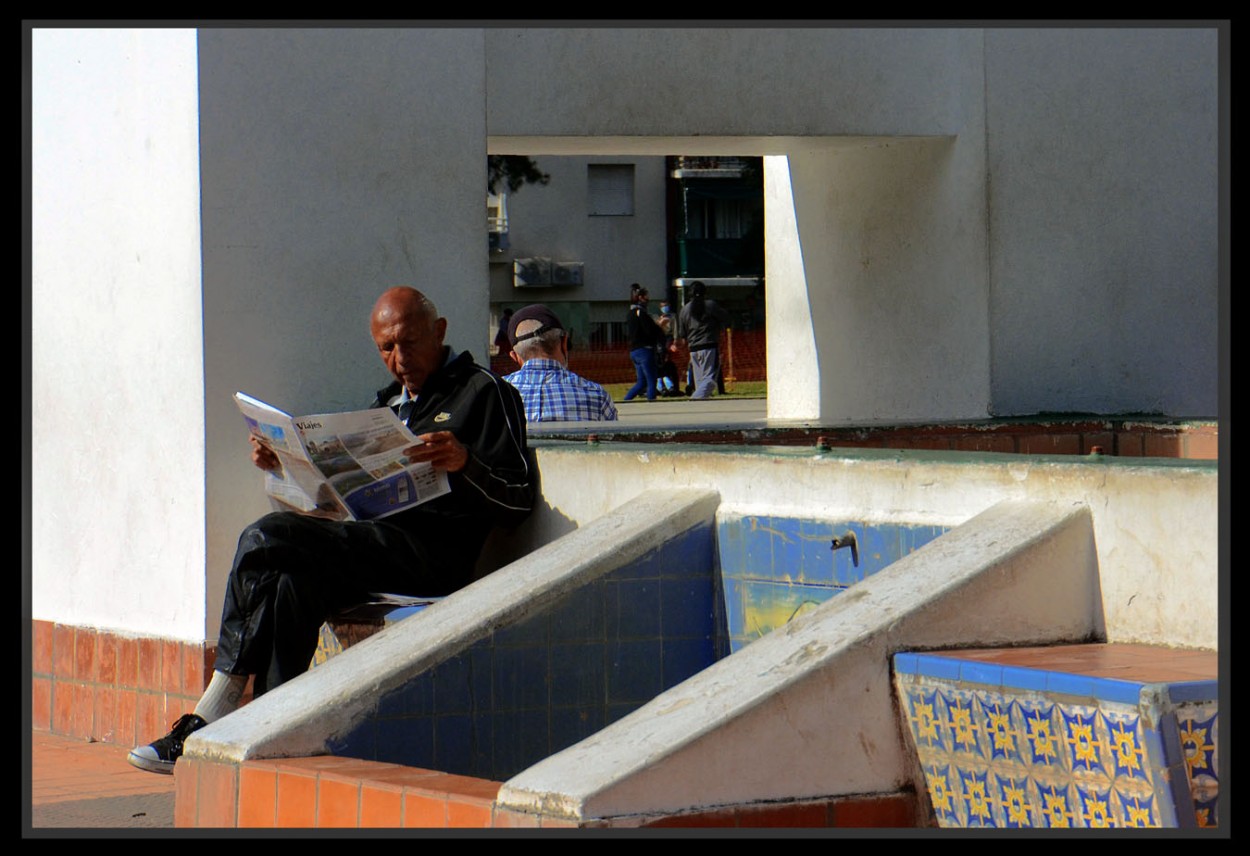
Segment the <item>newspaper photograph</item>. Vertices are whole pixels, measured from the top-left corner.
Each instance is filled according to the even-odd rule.
[[[252,435],[275,453],[281,465],[279,472],[267,472],[266,491],[275,507],[337,520],[366,520],[384,517],[429,501],[450,491],[447,476],[427,463],[410,462],[404,451],[421,442],[389,408],[294,417],[240,391],[234,397]]]

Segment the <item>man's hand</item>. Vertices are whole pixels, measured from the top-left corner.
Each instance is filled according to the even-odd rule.
[[[252,447],[251,459],[255,466],[266,471],[275,471],[280,469],[281,465],[277,456],[270,448],[259,441],[255,436],[249,437]]]
[[[435,468],[449,472],[457,472],[466,466],[469,456],[467,448],[461,444],[450,431],[440,431],[417,436],[423,443],[404,449],[405,455],[413,462],[432,464]]]

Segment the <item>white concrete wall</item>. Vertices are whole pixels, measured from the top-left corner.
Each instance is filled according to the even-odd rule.
[[[1217,49],[1215,29],[657,29],[488,30],[488,127],[494,151],[512,142],[518,151],[581,151],[609,143],[617,153],[649,151],[654,138],[699,136],[702,141],[736,140],[724,153],[789,155],[800,214],[795,226],[807,268],[806,284],[768,272],[769,306],[811,299],[819,376],[808,359],[770,395],[770,412],[778,417],[843,421],[961,418],[1053,412],[1158,412],[1179,417],[1216,417]],[[855,140],[883,142],[834,157],[821,147]],[[772,331],[773,340],[807,336],[806,326]],[[880,137],[946,138],[919,146]]]
[[[1163,413],[1174,416],[1211,418],[1217,415],[1218,341],[1217,201],[1218,186],[1216,30],[1204,29],[991,30],[986,33],[985,69],[988,148],[993,411],[996,416],[1062,411]]]
[[[426,292],[449,322],[448,342],[486,360],[488,321],[484,201],[486,166],[482,30],[445,29],[205,30],[200,33],[201,128],[204,199],[205,406],[207,417],[208,574],[210,611],[217,611],[239,530],[266,509],[259,473],[248,460],[247,434],[231,396],[239,388],[298,414],[367,406],[389,377],[369,336],[368,317],[376,296],[392,285],[412,285]],[[208,639],[216,637],[216,613],[205,628]]]
[[[1092,464],[1080,458],[838,449],[822,454],[807,448],[668,447],[658,444],[604,444],[596,446],[549,440],[535,442],[543,485],[543,509],[505,542],[497,542],[501,560],[521,555],[605,513],[628,497],[656,488],[708,488],[721,494],[721,513],[955,526],[1003,500],[1082,504],[1091,508],[1108,641],[1216,649],[1218,645],[1218,472],[1214,462],[1161,461],[1115,458]]]
[[[489,332],[482,208],[486,149],[530,153],[658,155],[680,151],[788,156],[795,219],[782,247],[791,270],[769,281],[769,306],[791,304],[794,329],[769,330],[772,341],[796,341],[796,360],[769,405],[773,415],[836,421],[921,420],[1046,411],[1158,411],[1175,416],[1216,416],[1216,30],[803,29],[204,29],[198,42],[202,273],[196,273],[195,43],[188,31],[49,33],[34,39],[33,559],[36,615],[62,621],[212,638],[225,571],[240,527],[266,508],[231,393],[241,388],[295,410],[359,406],[386,377],[367,338],[367,310],[381,288],[404,282],[428,289],[450,321],[451,339],[484,355]],[[75,386],[61,330],[104,376],[95,380],[91,423],[66,432],[56,410]],[[142,445],[117,452],[117,442],[156,390],[179,390],[178,406],[160,404]],[[159,587],[188,597],[156,617],[134,595]],[[200,500],[199,431],[204,431],[205,498]]]
[[[32,616],[37,619],[193,640],[204,638],[204,465],[203,350],[201,334],[196,45],[194,30],[37,29],[32,32],[32,220],[31,367],[32,441],[31,528]]]

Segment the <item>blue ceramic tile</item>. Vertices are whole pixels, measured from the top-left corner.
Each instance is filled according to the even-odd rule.
[[[667,639],[663,640],[662,685],[665,689],[670,688],[708,667],[716,660],[714,644],[710,636],[700,639]]]
[[[1169,698],[1174,703],[1213,701],[1218,699],[1218,681],[1203,680],[1201,681],[1186,681],[1171,683],[1168,687]]]
[[[1043,670],[1031,668],[1008,666],[1002,666],[1001,685],[1005,688],[1040,691],[1045,690],[1047,682],[1047,673]]]
[[[1077,708],[1061,708],[1061,717],[1063,725],[1062,737],[1066,748],[1070,769],[1104,773],[1112,762],[1106,755],[1106,749],[1097,732],[1097,713],[1091,709],[1084,713]]]
[[[917,674],[917,656],[913,653],[898,653],[894,655],[894,669],[897,674],[913,675]]]
[[[1091,694],[1100,700],[1135,705],[1139,703],[1142,685],[1138,682],[1104,678],[1093,678],[1091,684]]]
[[[607,640],[628,639],[654,639],[659,637],[661,632],[660,579],[630,580],[619,582],[607,581],[604,586],[605,635]]]
[[[725,579],[723,603],[726,632],[731,637],[741,636],[746,633],[745,620],[745,608],[747,602],[746,582],[736,579]]]
[[[919,654],[916,661],[917,673],[929,677],[948,680],[954,682],[958,682],[961,663],[959,660],[933,655]]]
[[[735,635],[757,638],[816,608],[837,593],[838,589],[829,587],[765,581],[744,581],[742,589],[746,599],[743,608],[743,626]]]
[[[467,715],[437,716],[433,718],[435,757],[434,770],[461,775],[469,775],[474,766],[474,748],[475,736],[472,717]]]
[[[512,712],[544,707],[548,705],[549,649],[545,647],[528,648],[496,648],[494,652],[493,695],[494,704],[493,709],[497,712]]]
[[[598,732],[604,727],[606,717],[605,706],[601,704],[597,706],[582,708],[553,708],[550,719],[551,723],[551,754],[556,753]]]
[[[420,675],[407,683],[382,694],[375,715],[382,718],[392,718],[404,715],[406,707],[406,696],[409,684],[414,682],[427,680],[426,675]]]
[[[798,581],[801,576],[803,556],[803,543],[799,535],[800,526],[796,520],[788,518],[772,518],[772,578]]]
[[[551,705],[556,706],[572,706],[587,707],[604,704],[606,697],[605,643],[596,642],[552,646]]]
[[[440,714],[468,713],[475,710],[490,710],[492,680],[489,671],[478,669],[472,655],[467,652],[442,663],[431,672],[431,682],[433,686],[433,704],[431,709]]]
[[[1080,696],[1092,696],[1096,679],[1086,676],[1054,671],[1047,671],[1047,692]]]
[[[979,684],[995,687],[1000,686],[1002,681],[1002,666],[994,664],[971,661],[963,661],[960,667],[960,680],[964,682]]]
[[[754,579],[772,579],[775,575],[772,551],[773,547],[768,518],[753,517],[746,519],[747,526],[744,532],[745,573]]]
[[[647,640],[609,642],[607,652],[608,703],[649,701],[662,690],[662,650],[660,640]]]
[[[604,636],[604,583],[600,579],[579,588],[562,599],[551,608],[549,617],[550,639],[552,643],[585,640],[602,640]]]
[[[609,704],[606,709],[605,718],[605,727],[631,713],[641,707],[644,702],[629,702],[621,703]]]
[[[874,574],[887,567],[900,557],[900,527],[896,525],[877,525],[867,526],[857,522],[851,527],[859,539],[860,560],[859,577],[863,579]]]
[[[550,755],[549,712],[545,710],[495,714],[493,718],[493,768],[491,778],[502,780],[509,778]]]
[[[494,778],[493,756],[494,748],[494,715],[488,712],[478,712],[472,716],[474,739],[471,749],[471,762],[469,775],[481,778]]]
[[[545,645],[548,641],[549,612],[544,611],[537,614],[529,616],[511,625],[500,628],[494,632],[491,642],[495,648],[508,647],[527,647],[537,645]]]
[[[832,535],[824,534],[819,535],[803,533],[800,539],[800,563],[798,579],[805,583],[825,585],[832,585],[835,581],[834,567],[835,563],[834,551],[830,550]]]
[[[624,563],[604,576],[607,581],[620,581],[659,578],[660,572],[659,549],[653,549],[632,561]]]
[[[682,578],[705,573],[711,566],[716,548],[713,528],[709,522],[695,526],[671,539],[661,547],[657,560],[658,573],[663,577]]]
[[[382,720],[377,723],[375,756],[378,761],[428,768],[433,767],[435,762],[433,748],[433,725],[431,717],[414,717],[405,719]]]
[[[376,734],[378,721],[376,717],[369,717],[358,723],[350,732],[336,737],[332,736],[328,742],[327,748],[331,754],[365,760],[376,760]]]
[[[735,518],[720,522],[717,531],[717,553],[722,574],[728,576],[740,576],[746,570],[746,553],[743,523],[741,518]]]
[[[711,577],[699,579],[664,579],[660,580],[661,625],[665,639],[682,636],[710,636],[714,631],[714,620],[715,608],[712,582]]]

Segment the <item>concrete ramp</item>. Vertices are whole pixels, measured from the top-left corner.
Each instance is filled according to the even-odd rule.
[[[410,757],[388,757],[373,748],[392,735],[396,747],[412,746],[413,734],[449,718],[420,708],[429,683],[442,684],[445,696],[450,674],[430,675],[480,641],[499,637],[500,649],[488,653],[490,667],[475,674],[488,680],[483,694],[496,706],[490,713],[497,721],[513,723],[535,709],[525,694],[549,680],[544,673],[524,681],[523,668],[535,653],[550,662],[553,650],[562,650],[547,626],[580,627],[592,604],[569,600],[592,590],[601,597],[613,596],[634,610],[637,598],[620,598],[623,594],[646,589],[624,580],[608,594],[593,585],[607,574],[654,560],[668,545],[681,544],[684,533],[701,532],[706,543],[694,551],[705,557],[701,570],[711,603],[711,529],[720,496],[711,490],[682,489],[644,492],[612,512],[590,522],[366,640],[196,733],[188,740],[185,757],[225,762],[326,754],[345,754],[398,763],[417,763]],[[443,739],[432,731],[428,742],[446,749],[462,739]],[[511,628],[524,628],[525,640],[504,640]],[[643,702],[634,691],[621,697],[622,703]],[[514,759],[502,760],[510,774],[521,768]],[[509,668],[504,656],[514,655],[515,668]],[[548,613],[563,605],[565,609],[552,618]],[[471,678],[464,693],[476,691]],[[600,725],[609,711],[598,712]],[[467,772],[491,775],[490,769]],[[522,697],[508,700],[509,691]],[[652,574],[658,585],[662,574]]]
[[[1097,561],[1090,514],[1084,505],[1008,501],[1000,503],[799,618],[666,691],[626,717],[507,780],[496,798],[498,808],[577,822],[637,820],[718,806],[899,792],[917,781],[892,694],[889,666],[891,654],[899,650],[1086,641],[1104,635]]]

